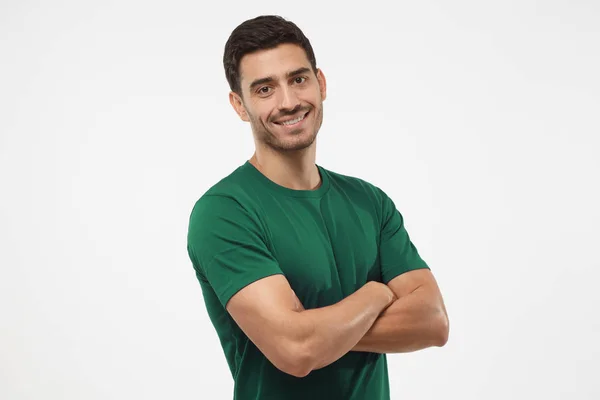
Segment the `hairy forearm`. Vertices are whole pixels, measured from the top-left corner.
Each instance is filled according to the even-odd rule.
[[[327,307],[302,311],[301,315],[306,323],[311,326],[311,331],[306,340],[306,346],[310,355],[310,370],[318,369],[331,364],[350,351],[367,332],[384,309],[390,305],[394,298],[391,291],[387,294],[376,287],[368,284],[338,303]]]
[[[351,351],[356,351],[382,353],[398,353],[415,351],[434,346],[442,346],[446,343],[448,334],[448,321],[444,306],[431,296],[428,287],[422,287],[409,294],[394,301],[379,317],[367,332]]]

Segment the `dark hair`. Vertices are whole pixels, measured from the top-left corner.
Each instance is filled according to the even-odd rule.
[[[239,70],[240,62],[243,56],[254,51],[270,49],[274,48],[281,44],[288,43],[300,45],[305,50],[307,57],[311,64],[313,71],[317,73],[316,61],[313,49],[308,39],[296,24],[279,16],[273,15],[263,15],[245,21],[234,29],[226,43],[223,58],[223,63],[227,80],[231,90],[241,95],[240,77]]]

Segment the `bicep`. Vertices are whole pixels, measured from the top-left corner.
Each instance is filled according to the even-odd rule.
[[[303,353],[298,350],[296,338],[302,326],[297,320],[304,321],[295,310],[295,295],[278,264],[267,243],[260,222],[253,213],[245,209],[238,201],[218,196],[205,196],[197,203],[191,215],[188,237],[188,251],[199,276],[210,285],[219,301],[244,333],[275,366],[285,372],[293,374],[297,364],[302,365]]]
[[[278,321],[289,318],[295,307],[294,293],[287,280],[283,275],[277,274],[257,280],[238,291],[226,304],[226,308],[232,317],[249,337],[261,332],[260,328],[266,326],[278,325]]]
[[[407,272],[392,279],[388,285],[398,298],[397,302],[401,302],[414,317],[413,321],[417,321],[426,327],[423,337],[428,334],[432,340],[430,344],[438,346],[444,346],[448,339],[449,329],[449,323],[447,311],[438,286],[436,280],[430,270],[426,269],[420,269]]]
[[[431,289],[438,292],[439,290],[437,283],[432,273],[429,269],[419,269],[415,270],[409,271],[397,276],[387,283],[388,285],[399,299],[421,288]]]
[[[424,300],[430,305],[440,310],[445,314],[447,319],[447,314],[442,295],[436,280],[432,272],[428,269],[419,269],[404,273],[394,278],[388,283],[388,287],[392,290],[398,299],[419,291]]]
[[[301,326],[302,320],[299,316],[299,311],[295,294],[285,276],[281,274],[276,274],[256,281],[239,290],[226,304],[226,309],[239,327],[266,357],[280,370],[293,374],[296,367],[302,364],[302,334],[303,330]]]

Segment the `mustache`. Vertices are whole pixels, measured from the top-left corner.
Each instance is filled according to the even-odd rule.
[[[282,118],[292,116],[297,114],[302,111],[304,113],[308,112],[310,109],[310,107],[308,107],[296,106],[295,108],[289,111],[284,111],[280,113],[271,120],[276,121],[282,119]]]

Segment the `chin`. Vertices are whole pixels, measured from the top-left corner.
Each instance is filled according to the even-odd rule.
[[[316,133],[310,136],[298,137],[290,139],[278,140],[273,144],[276,149],[283,151],[296,151],[303,150],[311,146],[315,142],[316,138]]]

